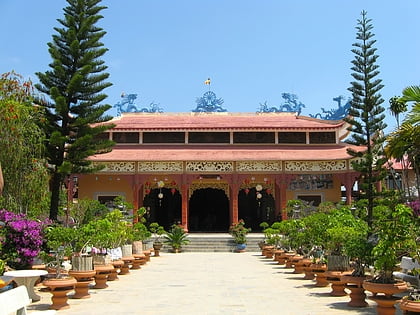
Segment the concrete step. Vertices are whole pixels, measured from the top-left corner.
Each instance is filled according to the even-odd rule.
[[[236,245],[233,241],[232,236],[227,233],[191,233],[187,235],[190,243],[182,247],[182,251],[187,252],[230,252],[235,251]],[[258,243],[264,240],[264,236],[262,233],[250,233],[247,237],[247,246],[246,251],[251,252],[259,252],[260,250]],[[169,251],[170,249],[166,244],[163,250]]]

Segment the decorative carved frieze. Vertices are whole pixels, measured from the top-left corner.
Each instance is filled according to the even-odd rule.
[[[196,173],[204,172],[217,172],[222,173],[233,172],[234,168],[233,166],[233,162],[186,162],[186,172],[198,172]]]
[[[138,162],[138,169],[139,173],[146,172],[144,173],[157,172],[182,172],[183,170],[183,166],[182,162]]]
[[[94,164],[99,165],[105,165],[105,166],[101,171],[101,172],[112,173],[134,173],[136,169],[135,168],[135,162],[113,162],[101,163],[99,162]]]
[[[241,161],[236,163],[236,168],[237,172],[278,172],[282,170],[281,162],[273,161]]]
[[[301,172],[332,171],[343,171],[347,170],[346,160],[335,160],[331,161],[285,161],[285,171],[290,172]]]

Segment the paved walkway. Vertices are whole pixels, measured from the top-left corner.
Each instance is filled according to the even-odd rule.
[[[331,289],[315,287],[311,280],[302,280],[303,275],[293,274],[291,269],[287,269],[266,258],[257,253],[182,253],[178,254],[164,253],[159,257],[152,257],[150,262],[139,270],[132,270],[129,275],[119,276],[120,280],[109,282],[108,289],[90,290],[92,298],[83,300],[69,299],[70,309],[58,311],[59,315],[75,314],[79,315],[98,314],[126,315],[135,314],[162,315],[187,314],[262,314],[300,315],[333,314],[376,314],[374,302],[369,301],[370,307],[358,309],[347,308],[348,297],[333,297],[329,295]],[[42,297],[41,301],[30,305],[29,310],[45,310],[51,302],[49,292],[38,292]],[[402,314],[398,309],[397,314]]]

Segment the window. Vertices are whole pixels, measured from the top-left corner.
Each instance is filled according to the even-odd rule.
[[[143,143],[185,143],[185,133],[183,132],[144,132],[143,135]]]
[[[96,141],[107,140],[109,139],[109,133],[107,132],[103,132],[105,133],[101,133],[95,136],[94,138]]]
[[[227,132],[190,132],[188,136],[188,142],[191,143],[230,143],[230,134]]]
[[[233,142],[236,143],[274,143],[275,141],[275,134],[272,132],[235,132],[233,135]]]
[[[139,133],[137,132],[116,132],[114,133],[113,134],[113,140],[117,143],[139,143]]]
[[[306,142],[306,133],[304,132],[279,132],[278,135],[278,143],[283,144],[305,144]]]
[[[310,132],[309,137],[311,145],[312,144],[317,144],[332,143],[336,143],[336,136],[335,132]]]

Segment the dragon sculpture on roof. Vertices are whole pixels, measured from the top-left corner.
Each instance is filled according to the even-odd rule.
[[[150,103],[149,108],[144,107],[139,109],[134,103],[134,102],[137,98],[137,94],[128,94],[122,93],[121,96],[122,100],[116,103],[116,104],[112,107],[117,108],[117,115],[119,116],[123,113],[131,112],[156,113],[162,113],[163,111],[158,105],[158,104],[153,103],[155,102]]]

